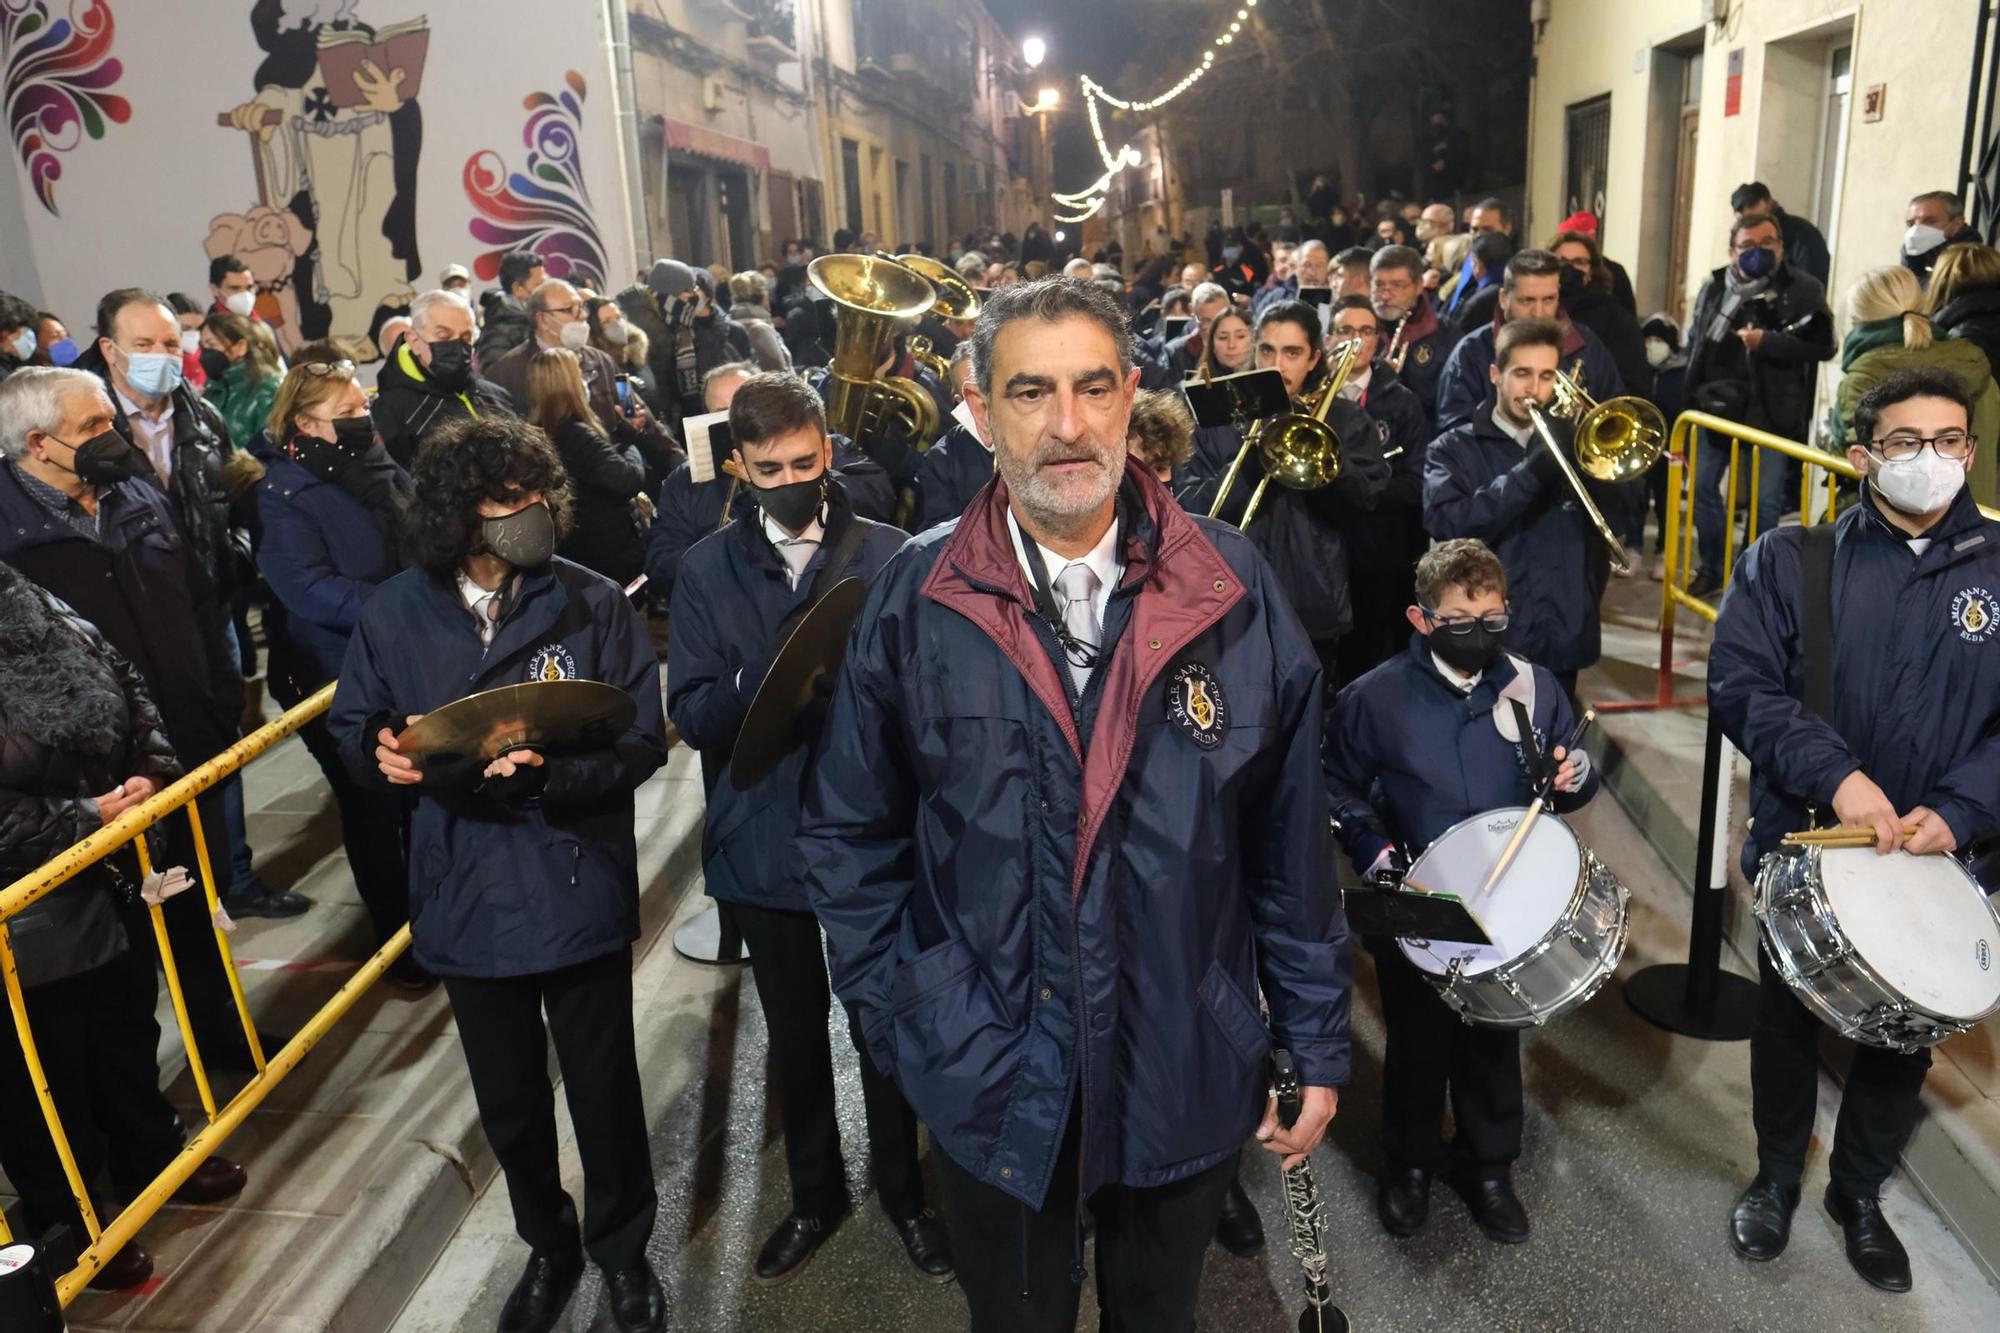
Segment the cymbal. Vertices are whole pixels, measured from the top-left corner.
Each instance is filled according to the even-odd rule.
[[[812,608],[792,631],[763,679],[738,732],[729,767],[731,781],[740,789],[748,788],[769,774],[800,741],[795,726],[810,702],[817,679],[838,669],[844,657],[848,635],[866,599],[867,587],[862,579],[850,577],[833,586]]]
[[[490,760],[512,749],[526,746],[554,753],[594,748],[607,744],[625,731],[636,717],[636,704],[624,690],[599,681],[568,679],[509,685],[466,696],[423,716],[397,736],[400,751],[413,758],[444,754],[474,756]]]

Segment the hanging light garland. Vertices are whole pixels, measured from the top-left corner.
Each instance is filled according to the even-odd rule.
[[[1124,170],[1141,164],[1144,156],[1128,142],[1113,153],[1104,134],[1099,106],[1100,101],[1118,110],[1141,115],[1160,109],[1193,87],[1212,68],[1217,52],[1231,45],[1259,0],[1245,0],[1224,32],[1217,35],[1196,66],[1159,96],[1145,101],[1127,101],[1112,94],[1088,75],[1080,76],[1080,86],[1095,147],[1106,172],[1084,190],[1071,193],[1052,192],[1051,199],[1061,206],[1082,211],[1074,215],[1054,214],[1055,220],[1068,223],[1082,222],[1102,210],[1112,181]]]

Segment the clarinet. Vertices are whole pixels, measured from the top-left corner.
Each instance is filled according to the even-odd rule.
[[[1280,1171],[1293,1255],[1299,1260],[1304,1274],[1306,1302],[1296,1325],[1300,1333],[1348,1333],[1352,1325],[1342,1310],[1333,1303],[1327,1276],[1329,1262],[1323,1245],[1324,1206],[1318,1195],[1309,1155],[1297,1165]],[[1271,1052],[1273,1095],[1280,1124],[1288,1129],[1295,1124],[1302,1110],[1302,1095],[1296,1067],[1288,1051],[1279,1047]]]

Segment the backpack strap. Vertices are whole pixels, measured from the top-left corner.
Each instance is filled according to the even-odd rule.
[[[1829,725],[1834,724],[1834,667],[1832,582],[1835,545],[1835,524],[1829,522],[1804,528],[1801,553],[1802,641],[1804,676],[1804,704],[1808,711]]]

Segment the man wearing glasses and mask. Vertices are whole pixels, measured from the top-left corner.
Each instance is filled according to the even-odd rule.
[[[1506,568],[1479,540],[1461,538],[1440,542],[1417,563],[1416,602],[1405,614],[1414,631],[1406,651],[1343,689],[1328,716],[1323,760],[1337,834],[1355,868],[1363,877],[1406,868],[1443,832],[1483,811],[1526,805],[1536,783],[1525,755],[1547,754],[1559,764],[1553,791],[1554,810],[1565,814],[1587,803],[1599,784],[1587,754],[1560,746],[1574,726],[1572,705],[1550,671],[1500,648],[1509,626]],[[1413,1236],[1427,1221],[1431,1181],[1442,1170],[1490,1239],[1510,1244],[1527,1240],[1530,1222],[1509,1178],[1521,1150],[1523,1110],[1518,1030],[1463,1023],[1390,936],[1363,937],[1377,965],[1386,1031],[1381,1118],[1385,1169],[1378,1185],[1378,1216],[1392,1236]],[[1448,1093],[1456,1131],[1448,1146],[1441,1133]],[[1521,743],[1521,717],[1534,731],[1532,748]]]

